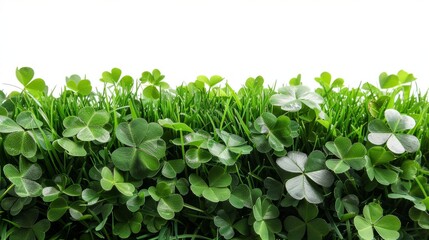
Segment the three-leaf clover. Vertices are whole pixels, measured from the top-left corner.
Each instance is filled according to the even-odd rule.
[[[401,227],[401,223],[397,216],[389,215],[383,216],[383,208],[378,203],[372,202],[365,206],[363,210],[363,216],[356,216],[354,219],[354,224],[357,230],[359,235],[362,239],[369,240],[374,239],[374,234],[373,229],[384,239],[398,239],[400,235],[398,231]]]
[[[63,174],[60,175],[56,176],[55,175],[54,180],[55,186],[48,186],[44,187],[42,191],[43,199],[46,202],[51,202],[58,198],[61,194],[64,194],[68,196],[73,197],[80,196],[82,192],[82,189],[80,184],[69,184],[71,179],[67,176]]]
[[[397,75],[393,74],[389,75],[385,72],[381,73],[379,77],[379,82],[380,86],[382,89],[393,88],[400,85],[412,82],[413,81],[417,79],[413,76],[413,74],[406,73],[404,70],[400,70]]]
[[[184,202],[182,196],[174,193],[172,188],[165,182],[159,182],[155,187],[151,186],[148,190],[149,194],[154,200],[158,202],[157,207],[157,211],[160,216],[165,219],[169,220],[173,219],[176,213],[181,211],[184,205]]]
[[[368,176],[370,180],[376,179],[376,181],[383,185],[389,185],[397,181],[398,177],[398,173],[391,169],[385,164],[387,164],[396,159],[393,153],[385,150],[383,147],[376,146],[371,148],[368,150],[366,170]]]
[[[135,191],[135,188],[133,184],[124,182],[124,179],[120,172],[115,168],[114,169],[112,174],[112,171],[107,167],[103,167],[102,171],[101,172],[102,179],[100,181],[101,186],[105,191],[109,191],[112,190],[113,186],[115,186],[117,190],[125,196],[133,196],[133,192]]]
[[[68,77],[66,77],[66,86],[73,91],[81,95],[86,96],[90,94],[92,90],[91,82],[89,80],[85,79],[80,79],[82,78],[78,75],[75,75],[75,74]]]
[[[203,75],[201,75],[197,77],[197,81],[202,82],[207,85],[211,88],[223,80],[223,79],[225,79],[218,75],[214,75],[209,78]]]
[[[134,83],[134,81],[132,77],[128,75],[126,75],[121,78],[122,71],[118,68],[111,68],[113,69],[109,72],[110,71],[104,71],[102,74],[102,79],[101,77],[100,81],[106,83],[115,84],[119,83],[119,86],[123,88],[124,89],[131,89]]]
[[[253,125],[254,129],[254,134],[252,134],[252,141],[256,146],[257,150],[262,153],[267,153],[272,149],[275,151],[279,152],[284,150],[284,147],[290,147],[293,143],[293,138],[297,137],[298,125],[295,121],[291,121],[287,116],[276,117],[273,113],[265,112],[259,117],[255,121]]]
[[[285,185],[288,192],[292,197],[298,200],[305,199],[309,202],[315,204],[321,203],[323,200],[323,195],[318,191],[314,185],[315,184],[325,187],[329,187],[333,184],[334,178],[332,174],[328,170],[324,169],[325,161],[325,155],[319,151],[313,151],[308,157],[305,153],[294,151],[290,151],[287,156],[277,159],[277,164],[284,170],[289,172],[298,174],[298,175],[286,181]]]
[[[110,115],[104,110],[95,111],[93,107],[85,107],[80,109],[77,116],[70,116],[65,118],[63,122],[64,127],[67,128],[63,132],[63,137],[70,137],[77,136],[78,139],[82,141],[93,141],[95,140],[101,143],[106,143],[110,138],[110,134],[104,127],[109,121]]]
[[[368,127],[370,132],[368,136],[368,140],[372,143],[376,145],[382,145],[386,143],[389,150],[396,154],[401,154],[405,152],[416,152],[420,148],[420,144],[419,140],[414,136],[409,134],[399,133],[407,130],[412,129],[416,125],[415,120],[411,117],[406,115],[400,114],[397,110],[391,109],[387,109],[384,113],[387,122],[387,126],[381,119],[375,119],[370,122]]]
[[[18,80],[23,86],[25,90],[26,90],[30,93],[35,96],[40,96],[43,92],[47,91],[47,87],[43,79],[39,78],[33,79],[34,75],[34,70],[31,68],[27,67],[24,67],[20,68],[16,68],[16,76]]]
[[[218,166],[213,166],[210,170],[208,174],[208,184],[199,176],[193,173],[189,177],[189,181],[191,185],[191,189],[194,194],[199,197],[202,196],[206,199],[212,202],[217,202],[224,201],[228,200],[231,194],[230,189],[227,187],[232,183],[232,178],[230,174],[226,172],[222,167]]]
[[[216,129],[218,136],[223,140],[224,144],[216,142],[212,139],[209,140],[207,144],[209,150],[212,155],[218,157],[219,161],[224,164],[228,166],[233,165],[237,160],[240,155],[244,154],[248,154],[252,151],[252,147],[246,144],[247,142],[241,137],[237,135],[228,133],[222,130]]]
[[[278,218],[279,216],[279,211],[277,207],[268,199],[264,198],[258,198],[255,204],[252,209],[253,209],[253,216],[255,220],[253,224],[253,228],[256,233],[264,240],[275,240],[275,233],[280,232],[282,227],[281,222]]]
[[[214,224],[219,228],[219,233],[226,239],[230,239],[234,237],[236,233],[234,232],[237,231],[243,235],[247,235],[249,231],[248,219],[247,218],[243,218],[237,221],[236,222],[237,216],[237,211],[226,209],[222,209],[217,212],[217,214],[213,220]]]
[[[42,187],[37,181],[42,175],[42,171],[41,167],[37,164],[33,164],[22,158],[20,158],[19,165],[19,170],[13,164],[7,164],[3,167],[3,171],[5,175],[15,186],[15,192],[18,196],[23,197],[36,197],[41,195],[42,191]]]
[[[130,237],[131,233],[136,233],[140,232],[143,219],[143,216],[141,212],[138,212],[132,213],[125,209],[118,209],[118,211],[115,211],[114,214],[116,221],[114,226],[113,227],[113,234],[118,236],[123,239],[127,239]]]
[[[13,219],[13,221],[19,229],[15,229],[10,236],[10,240],[24,240],[22,239],[31,240],[41,240],[45,239],[45,233],[49,230],[50,226],[50,222],[46,219],[41,219],[43,220],[38,221],[39,211],[34,208],[21,213]]]
[[[323,102],[323,98],[316,93],[311,91],[309,87],[301,85],[297,86],[293,86],[283,87],[278,90],[279,94],[274,94],[270,99],[270,103],[275,106],[280,106],[284,110],[290,112],[297,112],[302,109],[302,104],[306,105],[311,109],[316,109],[320,110],[320,106]]]
[[[319,212],[317,206],[304,201],[298,205],[297,210],[299,215],[301,219],[295,216],[289,216],[285,219],[284,224],[285,229],[288,231],[288,239],[295,240],[303,239],[304,235],[307,234],[307,239],[320,239],[320,240],[330,232],[330,227],[324,219],[320,218],[316,218]]]
[[[117,168],[123,171],[129,171],[134,178],[140,179],[156,173],[159,169],[161,165],[159,160],[166,155],[166,146],[165,141],[161,139],[163,132],[162,127],[156,123],[147,123],[147,121],[141,118],[137,118],[129,123],[126,122],[120,123],[116,129],[116,136],[120,142],[128,147],[120,147],[112,153],[112,160]]]
[[[83,214],[82,214],[86,209],[85,205],[83,205],[83,202],[76,202],[69,204],[69,203],[65,198],[61,197],[59,197],[50,203],[49,208],[47,212],[47,216],[49,220],[49,221],[53,222],[59,220],[68,210],[73,219],[78,220],[82,218]]]
[[[364,167],[366,163],[366,159],[365,157],[366,153],[366,149],[364,145],[360,143],[356,143],[352,144],[349,138],[343,137],[338,137],[333,141],[327,142],[325,145],[328,150],[335,155],[339,159],[328,159],[326,162],[326,166],[330,169],[336,173],[343,173],[349,170],[351,166],[354,170],[360,170]]]
[[[187,145],[192,147],[186,151],[185,156],[185,161],[188,166],[193,169],[197,169],[203,164],[208,162],[213,158],[212,154],[207,150],[207,143],[211,136],[205,131],[200,130],[197,132],[192,132],[186,135],[182,138],[177,138],[172,141],[174,145]]]
[[[19,214],[25,206],[31,203],[32,199],[31,197],[20,197],[14,192],[12,191],[8,193],[12,196],[9,197],[5,197],[1,202],[1,208],[6,211],[10,211],[8,212],[13,216],[15,216]]]
[[[160,92],[157,88],[164,89],[168,89],[169,87],[168,83],[161,81],[163,80],[165,76],[161,74],[159,70],[155,68],[152,72],[152,73],[148,71],[143,72],[141,77],[140,80],[142,83],[149,83],[149,85],[145,87],[143,91],[143,95],[148,98],[157,99],[160,97]]]
[[[43,126],[43,124],[40,120],[36,119],[32,113],[28,111],[22,111],[17,117],[15,122],[10,118],[6,116],[0,116],[0,133],[9,133],[4,140],[4,147],[7,153],[12,156],[16,156],[21,154],[25,157],[31,160],[36,155],[37,151],[37,143],[41,141],[38,137],[39,128]]]

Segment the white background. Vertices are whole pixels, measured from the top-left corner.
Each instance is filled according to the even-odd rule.
[[[53,0],[0,0],[0,88],[8,91],[15,89],[6,84],[20,85],[15,76],[15,67],[31,66],[35,71],[35,77],[42,77],[52,89],[56,84],[59,89],[65,84],[65,77],[74,74],[85,76],[97,86],[102,72],[116,66],[135,78],[140,77],[141,72],[158,68],[166,77],[166,81],[172,85],[194,81],[198,75],[222,75],[235,87],[240,87],[248,77],[262,75],[267,85],[282,85],[301,72],[305,85],[315,85],[314,78],[324,71],[330,72],[334,78],[343,77],[348,86],[356,86],[361,82],[371,82],[377,85],[380,72],[395,73],[402,69],[414,74],[418,78],[417,83],[422,90],[427,91],[429,84],[429,7],[424,0],[385,1],[313,0],[285,1],[263,0],[230,0],[226,1],[186,0],[154,1],[112,0],[75,0],[71,1]]]

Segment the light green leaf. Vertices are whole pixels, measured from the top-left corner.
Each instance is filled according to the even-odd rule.
[[[10,118],[9,117],[0,115],[0,133],[11,133],[15,132],[24,131],[21,127]]]
[[[7,153],[12,156],[16,156],[21,154],[25,157],[27,158],[31,158],[35,156],[37,152],[37,145],[35,141],[32,136],[29,132],[22,131],[16,132],[15,132],[8,134],[4,142],[4,147]]]
[[[58,139],[53,142],[53,146],[58,149],[60,149],[68,154],[72,156],[82,157],[87,155],[87,153],[82,142],[76,142],[66,138],[60,138],[62,139]]]

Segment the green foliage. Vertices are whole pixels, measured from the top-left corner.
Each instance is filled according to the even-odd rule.
[[[66,86],[73,91],[81,95],[83,95],[85,96],[90,94],[92,90],[91,82],[89,80],[85,79],[80,79],[82,78],[78,75],[71,75],[70,77],[66,77]]]
[[[140,79],[141,83],[148,83],[149,85],[145,87],[143,91],[143,95],[147,98],[153,99],[157,99],[160,98],[160,89],[168,89],[169,87],[168,83],[161,81],[163,80],[165,76],[161,74],[159,70],[155,68],[152,72],[152,73],[147,71],[143,72],[141,77]]]
[[[285,111],[292,112],[296,112],[302,109],[303,104],[312,109],[320,109],[320,106],[323,102],[323,98],[318,94],[311,91],[307,86],[300,85],[296,86],[284,87],[278,90],[279,94],[275,94],[270,98],[270,102],[272,105],[281,107]]]
[[[140,118],[133,120],[129,123],[124,122],[119,124],[116,130],[116,136],[120,142],[128,147],[118,147],[112,154],[112,160],[117,168],[123,171],[129,171],[133,177],[139,179],[155,174],[159,169],[161,165],[160,160],[165,154],[166,144],[161,138],[163,131],[160,125],[156,123],[148,123],[143,119]]]
[[[416,124],[414,119],[406,115],[402,115],[397,111],[393,109],[388,109],[384,112],[387,123],[387,125],[383,123],[383,121],[379,119],[372,120],[368,126],[370,133],[368,136],[368,140],[372,143],[376,145],[382,145],[386,143],[387,147],[394,153],[399,154],[406,152],[415,152],[419,149],[420,145],[419,141],[414,135],[400,133],[400,132],[414,128]]]
[[[323,202],[323,196],[318,189],[314,185],[316,184],[325,187],[329,187],[333,184],[334,178],[332,174],[328,170],[324,169],[325,161],[325,155],[319,151],[314,151],[308,156],[304,153],[291,151],[284,157],[277,159],[277,164],[284,170],[292,173],[299,174],[294,177],[287,180],[285,185],[288,192],[294,199],[300,200],[305,198],[308,202],[316,204]]]
[[[38,97],[42,95],[43,93],[47,92],[47,87],[43,79],[39,78],[33,79],[34,75],[34,70],[28,67],[23,67],[21,68],[16,68],[16,76],[19,82],[23,85],[24,89],[34,96]]]
[[[0,239],[9,239],[281,239],[429,239],[429,182],[428,178],[429,134],[428,96],[410,88],[415,76],[402,71],[395,75],[381,74],[380,80],[381,89],[366,82],[356,89],[346,88],[343,78],[334,78],[326,71],[316,78],[319,86],[314,92],[304,85],[300,74],[291,79],[288,86],[277,89],[265,86],[262,76],[248,78],[241,90],[232,89],[218,74],[211,77],[199,76],[195,82],[170,89],[159,70],[144,71],[137,82],[117,68],[102,73],[100,81],[104,83],[102,92],[92,88],[90,80],[74,75],[66,78],[66,88],[57,97],[47,93],[43,80],[35,78],[32,68],[17,69],[16,75],[23,88],[22,92],[0,93]]]
[[[365,157],[366,153],[366,149],[363,144],[359,143],[352,144],[349,138],[342,137],[338,137],[333,141],[327,142],[325,145],[328,150],[335,155],[339,159],[330,159],[326,161],[326,166],[335,173],[343,173],[349,170],[351,166],[354,170],[360,170],[366,165],[366,161]]]
[[[63,124],[66,129],[62,132],[64,137],[71,137],[76,136],[79,140],[84,141],[97,141],[103,143],[109,141],[110,136],[108,131],[103,128],[109,121],[110,116],[107,112],[102,110],[96,111],[91,107],[86,107],[79,110],[78,116],[70,116],[64,119]]]
[[[363,239],[374,239],[374,234],[373,229],[384,239],[398,239],[400,235],[398,231],[401,227],[401,223],[397,216],[391,215],[387,215],[383,216],[383,208],[377,203],[374,202],[367,205],[366,204],[363,210],[363,216],[356,216],[354,219],[354,224],[358,232],[359,236]]]
[[[281,232],[281,221],[278,219],[279,215],[279,211],[276,206],[272,204],[270,200],[258,198],[253,208],[253,216],[255,220],[253,224],[253,228],[256,233],[262,238],[260,239],[269,240],[275,240],[275,233]]]
[[[285,228],[288,232],[288,239],[302,239],[306,235],[308,239],[321,239],[325,236],[330,232],[330,226],[325,220],[321,218],[317,218],[318,212],[318,207],[305,201],[302,201],[298,206],[297,210],[300,217],[299,219],[295,216],[289,216],[285,219],[284,224]]]
[[[231,193],[228,187],[231,183],[232,179],[230,174],[226,173],[224,169],[220,167],[216,166],[211,168],[209,172],[207,177],[208,181],[208,185],[201,177],[195,174],[191,174],[189,177],[189,181],[191,185],[191,189],[194,194],[199,197],[203,196],[206,199],[212,202],[216,202],[225,201],[229,199]]]

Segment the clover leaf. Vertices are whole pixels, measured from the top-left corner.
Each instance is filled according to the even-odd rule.
[[[110,139],[110,135],[108,131],[103,128],[109,121],[110,115],[104,110],[95,111],[93,107],[85,107],[80,109],[77,116],[70,116],[65,118],[63,122],[64,127],[67,128],[63,132],[63,137],[70,137],[77,136],[78,139],[82,141],[93,141],[95,140],[102,143],[106,143]]]
[[[83,142],[79,142],[73,141],[67,138],[62,138],[54,141],[52,144],[56,150],[57,149],[60,152],[65,152],[69,155],[71,156],[82,157],[86,156],[87,154],[86,150],[85,150]]]
[[[126,205],[129,211],[133,212],[137,212],[140,208],[145,202],[145,195],[144,190],[140,190],[139,192],[134,195],[129,199],[127,200]]]
[[[48,219],[52,222],[57,221],[68,211],[71,216],[74,220],[80,220],[83,216],[82,212],[83,213],[86,209],[86,208],[81,201],[74,202],[70,204],[68,202],[65,198],[61,197],[59,197],[50,203],[49,208],[47,214]]]
[[[256,233],[264,240],[275,240],[275,233],[280,232],[282,227],[281,222],[278,218],[279,216],[279,211],[277,207],[268,199],[264,198],[258,198],[255,204],[252,209],[253,215],[255,221],[253,224],[253,228]]]
[[[188,166],[193,169],[197,169],[203,164],[208,162],[214,157],[210,152],[206,150],[208,140],[212,137],[207,132],[200,130],[199,131],[190,133],[186,135],[182,138],[177,138],[173,140],[173,144],[180,146],[182,145],[189,146],[193,146],[187,150],[185,154],[185,161]]]
[[[246,144],[246,141],[241,137],[237,135],[228,133],[222,130],[216,129],[218,136],[222,139],[225,144],[222,144],[210,139],[207,144],[209,150],[212,155],[218,157],[219,161],[224,164],[228,166],[234,165],[240,155],[244,154],[248,154],[252,151],[252,147]]]
[[[140,232],[141,228],[141,224],[143,220],[143,215],[139,212],[131,213],[129,212],[125,209],[119,209],[119,210],[115,212],[114,216],[117,221],[113,227],[113,234],[118,236],[123,239],[127,239],[130,237],[131,233],[136,233]]]
[[[158,202],[157,207],[157,211],[160,216],[166,220],[170,220],[174,218],[175,213],[179,212],[183,209],[184,203],[182,196],[178,194],[173,193],[173,191],[169,185],[165,182],[159,182],[156,187],[151,186],[148,190],[149,193],[154,200]]]
[[[281,88],[278,90],[279,94],[274,94],[270,99],[270,103],[274,106],[278,106],[282,109],[289,112],[297,112],[302,109],[302,104],[306,105],[311,109],[316,109],[320,110],[320,106],[323,102],[323,98],[318,94],[314,92],[311,92],[310,88],[306,86],[300,85],[298,86],[290,86]]]
[[[80,79],[82,78],[78,75],[71,75],[70,77],[66,77],[66,86],[72,90],[73,91],[81,95],[86,96],[90,94],[92,90],[91,82],[89,80],[85,79]]]
[[[173,122],[171,119],[167,118],[165,119],[159,119],[158,122],[162,127],[167,128],[174,129],[172,130],[178,131],[189,132],[193,132],[192,128],[190,128],[187,124],[179,122]]]
[[[68,184],[70,183],[70,179],[67,175],[63,174],[62,174],[55,176],[54,180],[55,186],[48,186],[43,188],[42,192],[43,200],[46,202],[51,202],[58,198],[61,194],[64,194],[68,196],[75,197],[80,196],[82,192],[82,189],[80,184]]]
[[[389,75],[388,74],[384,72],[380,74],[379,78],[379,82],[380,86],[382,89],[393,88],[397,86],[411,82],[417,79],[413,76],[413,74],[408,73],[403,70],[400,70],[397,75],[393,74]]]
[[[133,196],[133,192],[135,191],[135,188],[133,184],[124,182],[124,179],[120,172],[115,168],[114,169],[112,174],[112,171],[107,167],[103,167],[102,171],[101,172],[102,179],[100,181],[101,186],[105,191],[109,191],[112,190],[113,186],[115,186],[117,190],[125,196]]]
[[[30,209],[21,213],[13,219],[13,221],[19,229],[15,229],[10,236],[10,240],[24,240],[22,239],[31,240],[40,240],[45,239],[45,233],[49,230],[50,226],[50,222],[46,219],[41,219],[43,220],[38,221],[39,211],[36,209]]]
[[[341,221],[345,221],[350,219],[356,216],[359,212],[359,198],[354,194],[347,194],[343,197],[343,192],[345,192],[347,188],[347,183],[351,183],[348,179],[344,184],[342,181],[337,181],[334,191],[335,203],[335,208],[337,215],[337,216]]]
[[[5,197],[1,202],[1,208],[6,211],[10,211],[8,212],[13,216],[15,216],[19,214],[25,206],[31,203],[32,199],[31,197],[20,197],[14,192],[12,191],[8,193],[12,196],[9,197]]]
[[[218,166],[213,166],[210,170],[208,174],[208,184],[200,177],[194,173],[189,176],[189,181],[191,185],[191,189],[194,194],[199,197],[203,196],[206,199],[212,202],[217,202],[224,201],[228,200],[231,194],[230,189],[227,187],[232,183],[232,178],[230,174],[226,172],[222,167]]]
[[[401,227],[401,223],[397,216],[389,215],[383,216],[383,208],[377,203],[373,202],[366,205],[363,210],[363,216],[356,216],[354,219],[354,224],[357,230],[359,235],[362,239],[369,240],[374,239],[374,234],[373,229],[384,239],[398,239],[400,235],[398,231]]]
[[[372,120],[369,124],[368,128],[370,132],[368,136],[368,140],[372,143],[376,145],[382,145],[386,143],[389,150],[396,154],[401,154],[405,152],[416,152],[420,148],[420,144],[419,140],[414,136],[409,134],[399,133],[413,128],[414,128],[416,124],[414,119],[409,116],[403,114],[401,115],[397,110],[391,109],[387,109],[384,113],[387,122],[387,126],[382,120],[378,119]]]
[[[152,73],[148,71],[143,72],[141,77],[140,80],[142,83],[149,83],[149,85],[145,87],[143,91],[143,95],[148,98],[157,99],[160,97],[160,92],[158,88],[162,89],[166,89],[170,87],[169,86],[167,82],[162,82],[165,76],[161,74],[159,70],[155,68],[152,72]]]
[[[42,93],[46,91],[47,87],[43,79],[39,78],[33,79],[34,75],[34,70],[31,68],[27,67],[24,67],[20,68],[16,68],[16,76],[19,82],[23,85],[24,89],[36,97],[41,95]]]
[[[429,215],[427,211],[422,211],[414,207],[411,207],[409,211],[409,216],[413,221],[417,222],[420,227],[424,229],[429,229]]]
[[[102,73],[102,77],[100,80],[100,81],[105,83],[116,84],[119,82],[119,86],[123,88],[128,90],[131,89],[134,83],[134,81],[132,77],[128,75],[126,75],[121,78],[122,71],[118,68],[111,68],[113,69],[109,72],[110,71],[105,71]]]
[[[112,160],[117,168],[123,171],[129,171],[134,178],[139,179],[155,174],[161,166],[160,159],[166,155],[166,146],[165,141],[161,139],[163,132],[162,127],[156,123],[147,123],[147,121],[141,118],[137,118],[129,123],[124,122],[119,124],[115,131],[116,132],[116,136],[120,142],[128,147],[120,147],[112,153]]]
[[[320,218],[316,218],[318,214],[318,209],[316,205],[303,201],[297,206],[298,213],[301,219],[295,216],[289,216],[285,219],[284,224],[285,229],[288,231],[288,239],[295,240],[303,239],[306,233],[308,239],[321,239],[325,236],[330,232],[330,227],[328,223],[324,219]]]
[[[162,175],[166,177],[167,178],[176,178],[177,174],[181,173],[184,170],[185,166],[185,162],[182,160],[184,159],[175,159],[177,160],[173,160],[165,161],[163,167],[161,171]]]
[[[215,225],[219,228],[219,234],[220,234],[226,239],[230,239],[234,237],[236,233],[235,231],[236,231],[243,235],[247,235],[249,231],[248,220],[247,218],[243,218],[237,221],[236,222],[237,216],[237,211],[226,209],[222,209],[218,211],[217,210],[217,214],[214,218],[213,221]]]
[[[293,138],[297,136],[294,133],[298,131],[298,126],[296,122],[291,120],[286,116],[281,116],[277,118],[273,113],[265,112],[259,117],[255,121],[253,125],[254,129],[254,134],[252,134],[252,141],[256,146],[257,150],[262,153],[267,153],[272,149],[279,152],[284,150],[284,147],[290,147],[293,143]]]
[[[339,159],[328,159],[326,162],[326,166],[330,169],[336,173],[343,173],[349,170],[351,166],[354,170],[360,170],[364,167],[366,163],[366,159],[365,157],[366,153],[366,149],[364,145],[360,143],[356,143],[352,144],[349,138],[343,137],[338,137],[333,141],[327,142],[325,145],[328,150],[335,155]]]
[[[225,79],[218,75],[214,75],[209,78],[203,75],[201,75],[197,77],[197,81],[202,82],[209,86],[209,88],[211,88],[223,80],[223,79]]]
[[[293,151],[290,151],[287,156],[277,159],[277,164],[284,170],[289,172],[298,174],[298,175],[286,181],[285,185],[288,192],[292,197],[298,200],[305,199],[309,202],[315,204],[321,203],[323,200],[323,196],[312,183],[325,187],[329,187],[333,184],[334,178],[332,174],[328,170],[324,169],[325,161],[325,155],[319,151],[313,151],[308,157],[305,153]]]
[[[42,187],[37,181],[42,175],[42,171],[41,167],[37,164],[33,164],[22,158],[20,158],[19,165],[19,170],[13,164],[7,164],[3,167],[3,171],[5,175],[15,186],[15,192],[18,196],[23,197],[36,197],[41,195],[42,191]]]
[[[231,194],[229,200],[229,202],[234,208],[241,209],[245,207],[248,208],[252,208],[257,198],[261,197],[262,196],[262,192],[261,190],[257,188],[251,189],[248,185],[244,184],[241,184],[237,186],[232,188]]]
[[[377,182],[383,185],[389,185],[397,181],[398,177],[398,173],[391,169],[386,164],[396,159],[392,152],[387,151],[382,147],[377,146],[371,148],[368,150],[366,170],[368,176],[371,181],[375,178]]]
[[[12,156],[16,156],[21,154],[25,157],[29,159],[33,158],[37,152],[37,142],[39,141],[38,136],[38,128],[42,127],[43,123],[39,120],[34,117],[34,114],[28,111],[23,111],[18,114],[16,119],[16,123],[8,117],[4,116],[0,116],[0,133],[9,133],[6,137],[4,141],[4,147],[7,153]]]

